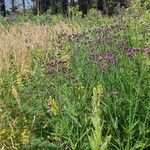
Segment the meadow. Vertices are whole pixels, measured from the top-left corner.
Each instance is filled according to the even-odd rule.
[[[109,16],[105,16],[93,9],[92,8],[86,17],[82,18],[82,14],[74,8],[72,18],[67,18],[60,15],[52,16],[46,15],[29,16],[27,15],[16,18],[5,19],[0,16],[0,149],[3,150],[97,150],[148,150],[150,147],[150,11],[139,5],[139,3],[133,3],[130,7],[125,10],[121,11],[119,15]]]

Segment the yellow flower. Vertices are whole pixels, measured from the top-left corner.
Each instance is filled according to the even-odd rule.
[[[21,106],[20,97],[17,90],[15,86],[12,86],[12,88],[11,92],[14,97],[15,98],[18,105],[21,110]]]
[[[28,120],[25,116],[23,119],[24,123],[28,123]]]
[[[70,51],[70,45],[66,44],[65,47],[65,49],[67,52]]]
[[[68,61],[66,62],[70,61],[71,57],[70,59],[70,55],[65,55],[60,58],[64,61]]]
[[[85,89],[83,85],[81,85],[83,84],[79,85],[78,90],[80,91],[84,91],[84,89]]]
[[[23,86],[22,76],[18,73],[16,77],[16,82],[19,87]]]
[[[102,96],[103,92],[103,88],[101,84],[98,84],[96,88],[95,86],[93,89],[93,98],[92,96],[93,100],[95,100]]]
[[[55,100],[51,98],[50,99],[50,100],[48,104],[48,110],[49,108],[48,112],[52,113],[53,115],[57,115],[58,111],[58,108],[56,100]]]
[[[30,144],[29,143],[30,135],[30,131],[27,130],[27,129],[23,129],[25,130],[21,133],[21,140],[24,145]]]
[[[1,133],[0,131],[0,135],[4,135],[6,133],[6,129],[3,129]]]
[[[76,84],[76,89],[80,92],[84,92],[85,88],[82,83],[82,82]]]

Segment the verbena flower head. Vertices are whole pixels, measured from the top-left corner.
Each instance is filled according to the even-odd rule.
[[[139,48],[128,48],[125,53],[126,53],[126,55],[130,58],[131,58],[136,54],[139,52],[140,52],[141,49]]]
[[[134,2],[134,0],[127,0],[127,4],[130,4]]]
[[[143,50],[150,56],[150,47],[148,47]]]
[[[115,53],[111,52],[108,52],[104,54],[104,59],[110,62],[113,62],[115,59],[116,58]]]

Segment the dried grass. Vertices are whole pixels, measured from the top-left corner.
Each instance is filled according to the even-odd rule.
[[[61,21],[55,25],[51,27],[47,25],[38,25],[31,23],[25,23],[24,25],[14,26],[7,28],[3,26],[0,26],[0,71],[0,75],[4,74],[4,72],[8,71],[11,65],[16,65],[12,67],[15,67],[22,73],[28,72],[31,68],[30,68],[32,60],[31,52],[39,48],[43,50],[44,54],[46,49],[50,50],[53,49],[53,43],[57,38],[56,32],[58,33],[63,31],[64,32],[69,35],[70,34],[72,34],[72,30],[70,26]],[[13,62],[10,61],[10,57],[14,57]]]

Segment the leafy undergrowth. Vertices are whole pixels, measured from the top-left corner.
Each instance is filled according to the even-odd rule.
[[[47,17],[48,15],[31,18],[26,18],[16,20],[9,24],[3,19],[0,28],[0,119],[0,148],[4,150],[26,149],[45,150],[51,149],[72,150],[99,150],[111,149],[118,150],[147,150],[150,146],[150,130],[149,126],[150,116],[150,40],[150,11],[140,7],[138,3],[134,3],[131,7],[116,16],[111,17],[103,16],[98,12],[91,10],[88,16],[82,19],[80,13],[74,13],[72,19],[63,18],[62,16]]]

